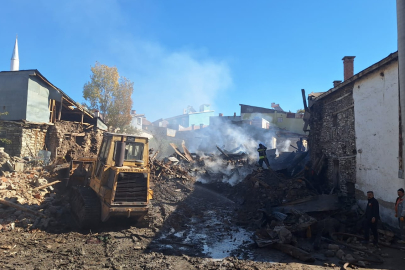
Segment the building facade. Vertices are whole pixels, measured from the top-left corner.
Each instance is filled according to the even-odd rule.
[[[270,126],[275,126],[281,129],[285,129],[291,132],[304,135],[306,134],[303,130],[304,124],[303,118],[303,114],[286,112],[281,109],[278,104],[272,104],[273,109],[266,108],[240,104],[241,108],[241,116],[242,120],[249,120],[260,119],[262,118],[268,121]]]
[[[403,143],[400,129],[401,123],[399,101],[398,74],[398,54],[394,53],[355,75],[349,71],[353,69],[353,62],[344,62],[345,80],[337,84],[330,90],[320,95],[308,97],[310,118],[308,122],[310,126],[309,141],[313,166],[319,165],[324,168],[325,178],[330,189],[337,190],[349,199],[355,201],[364,206],[367,200],[366,192],[372,190],[380,203],[380,214],[383,221],[396,227],[397,221],[394,215],[394,205],[397,190],[405,185],[403,177],[402,150]]]
[[[216,113],[212,110],[210,110],[210,106],[208,104],[204,104],[200,106],[200,111],[196,111],[190,106],[184,110],[182,115],[180,115],[164,119],[156,120],[158,121],[153,122],[154,125],[160,127],[167,127],[171,129],[178,130],[195,126],[208,126],[210,121],[210,117]]]

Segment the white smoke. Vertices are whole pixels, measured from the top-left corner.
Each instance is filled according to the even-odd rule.
[[[184,139],[189,150],[198,154],[204,159],[205,166],[204,167],[205,171],[198,173],[197,176],[198,181],[205,183],[213,180],[225,182],[234,185],[243,180],[254,168],[258,161],[259,157],[257,150],[259,143],[262,143],[271,149],[275,135],[272,130],[260,128],[239,122],[233,123],[225,118],[221,120],[213,122],[209,127],[196,131],[188,133],[191,137],[186,137]],[[217,148],[218,145],[226,154],[233,155],[231,154],[245,153],[248,155],[243,158],[248,160],[243,166],[233,164],[223,159],[220,152]],[[211,177],[206,177],[206,171],[209,176]],[[205,154],[214,154],[209,156]]]
[[[257,150],[259,143],[264,143],[270,150],[275,136],[273,131],[266,129],[259,128],[249,125],[233,124],[229,121],[226,120],[222,121],[217,121],[213,123],[208,127],[198,131],[192,132],[193,137],[184,138],[190,151],[201,154],[206,153],[221,154],[215,146],[219,146],[222,150],[230,151],[232,154],[232,149],[236,153],[241,152],[245,152],[248,156],[250,160],[258,160],[258,154]]]
[[[282,141],[279,143],[277,145],[276,155],[278,155],[283,152],[289,152],[290,147],[291,143],[291,140],[287,139],[288,140]]]
[[[240,166],[230,163],[223,159],[219,156],[215,156],[211,157],[203,156],[205,166],[203,171],[198,171],[196,175],[198,181],[202,183],[211,183],[217,181],[227,183],[233,186],[237,184],[242,181],[245,177],[253,171],[254,166],[248,164],[244,164],[244,166]]]

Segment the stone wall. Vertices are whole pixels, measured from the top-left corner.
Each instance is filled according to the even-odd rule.
[[[0,138],[4,138],[9,140],[12,144],[3,144],[4,150],[7,153],[11,156],[25,157],[28,156],[36,156],[39,150],[43,150],[44,149],[46,133],[47,133],[48,125],[46,124],[40,124],[23,122],[7,121],[0,121]]]
[[[0,138],[4,138],[9,140],[12,144],[1,144],[0,147],[4,147],[4,151],[11,156],[26,157],[37,156],[40,150],[47,150],[51,152],[51,161],[60,158],[69,161],[81,157],[93,157],[97,155],[103,136],[103,131],[91,126],[81,124],[76,122],[62,121],[52,124],[48,124],[17,121],[0,121]]]
[[[324,156],[324,165],[326,168],[324,178],[327,182],[327,186],[331,189],[339,190],[341,194],[354,198],[355,194],[354,186],[356,179],[356,162],[355,125],[353,95],[353,83],[347,85],[324,97],[315,102],[310,109],[311,115],[309,122],[311,130],[308,138],[309,148],[311,151],[311,159],[314,165]]]

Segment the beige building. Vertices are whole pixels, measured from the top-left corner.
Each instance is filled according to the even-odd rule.
[[[303,130],[304,124],[303,118],[303,114],[299,113],[294,113],[286,112],[277,104],[272,103],[272,109],[241,104],[239,104],[241,107],[241,120],[245,120],[264,119],[268,121],[271,127],[277,127],[289,131],[289,132],[304,135],[306,134]]]

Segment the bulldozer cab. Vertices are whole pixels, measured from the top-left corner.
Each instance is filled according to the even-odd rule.
[[[105,221],[113,216],[142,217],[147,213],[149,200],[152,198],[152,192],[149,188],[149,181],[150,169],[148,165],[149,155],[148,138],[124,134],[104,133],[103,139],[97,159],[88,159],[84,158],[72,162],[77,169],[81,167],[88,166],[86,178],[82,180],[82,186],[86,186],[91,189],[98,198],[101,208],[101,220]],[[85,196],[83,192],[80,196]]]
[[[106,133],[103,139],[98,157],[97,171],[97,175],[101,178],[102,168],[104,166],[127,167],[138,168],[147,167],[148,163],[148,139],[143,137],[139,137]],[[124,141],[124,145],[120,144]]]

